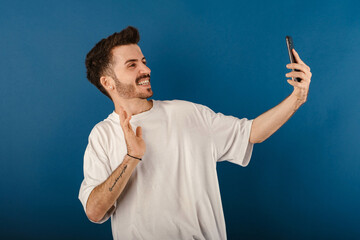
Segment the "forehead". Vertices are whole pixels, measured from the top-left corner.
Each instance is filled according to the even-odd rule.
[[[115,63],[119,63],[121,64],[125,63],[126,60],[131,59],[136,59],[140,60],[144,57],[139,46],[136,44],[132,44],[128,45],[124,45],[115,47],[112,51],[113,59]]]

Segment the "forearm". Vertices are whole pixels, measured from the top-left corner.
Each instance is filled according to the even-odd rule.
[[[86,206],[86,213],[90,220],[96,222],[100,221],[113,205],[118,198],[125,187],[133,171],[139,162],[139,160],[130,157],[126,155],[123,161],[115,171],[110,175],[106,181],[94,188],[89,197]]]
[[[294,92],[279,104],[273,108],[262,114],[253,120],[250,137],[250,142],[255,143],[260,143],[264,141],[268,138],[282,126],[297,110],[304,102],[299,100],[298,99]]]

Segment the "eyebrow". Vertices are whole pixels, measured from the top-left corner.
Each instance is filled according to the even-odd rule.
[[[136,59],[130,59],[126,61],[125,61],[124,65],[125,65],[129,62],[135,62],[139,60]],[[145,57],[144,57],[141,59],[146,61]]]

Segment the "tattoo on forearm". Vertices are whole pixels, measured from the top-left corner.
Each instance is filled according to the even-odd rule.
[[[112,187],[109,188],[110,193],[113,189],[115,185],[119,179],[125,171],[125,170],[127,167],[127,165],[125,165],[122,171],[119,176],[115,179],[115,181],[112,186]]]

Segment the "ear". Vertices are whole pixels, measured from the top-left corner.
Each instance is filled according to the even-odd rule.
[[[100,82],[104,88],[108,91],[110,91],[114,89],[113,85],[113,81],[112,81],[111,77],[107,76],[101,76],[100,78]]]

